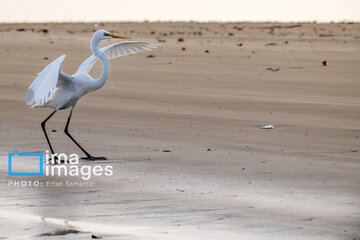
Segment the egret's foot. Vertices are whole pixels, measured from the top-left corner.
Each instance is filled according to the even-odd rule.
[[[98,157],[88,156],[86,157],[81,157],[81,159],[93,161],[98,160],[107,160],[107,158],[105,157]]]

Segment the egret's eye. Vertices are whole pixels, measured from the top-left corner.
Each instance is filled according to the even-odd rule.
[[[109,33],[104,33],[104,36],[111,36],[111,34]]]

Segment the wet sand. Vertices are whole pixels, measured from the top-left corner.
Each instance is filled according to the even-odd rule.
[[[92,234],[108,239],[350,239],[360,239],[360,80],[360,24],[230,23],[105,23],[103,27],[92,24],[0,24],[0,157],[1,175],[0,239],[90,239]],[[109,80],[103,88],[82,98],[75,109],[69,131],[88,151],[97,156],[107,156],[109,160],[98,162],[80,161],[81,165],[113,165],[114,175],[110,177],[95,177],[90,180],[96,186],[80,187],[8,187],[9,180],[32,181],[82,181],[74,177],[9,177],[7,169],[7,153],[16,149],[22,152],[46,151],[47,145],[39,124],[51,113],[51,109],[30,109],[25,103],[25,91],[39,72],[54,59],[63,54],[67,54],[62,71],[73,74],[81,62],[91,54],[89,44],[93,31],[100,28],[111,30],[139,41],[162,41],[162,47],[153,51],[111,60]],[[47,124],[47,130],[57,152],[82,154],[63,132],[68,113],[65,109],[57,113]],[[101,67],[97,65],[92,74],[98,77]],[[276,128],[265,130],[260,127],[271,124]],[[103,45],[109,44],[113,41],[104,41]]]

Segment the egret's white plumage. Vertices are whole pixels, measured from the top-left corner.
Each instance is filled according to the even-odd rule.
[[[35,104],[33,107],[37,105],[41,106],[47,102],[52,92],[56,89],[59,79],[61,79],[61,67],[62,63],[65,58],[65,55],[62,55],[51,63],[40,72],[34,82],[30,86],[27,91],[26,102],[30,106],[35,100]]]
[[[85,159],[93,160],[98,159],[107,159],[104,157],[97,158],[90,155],[68,132],[68,128],[74,108],[79,99],[87,93],[98,89],[102,87],[108,79],[109,69],[109,59],[123,56],[153,49],[160,45],[157,43],[151,43],[135,41],[126,41],[113,44],[99,50],[99,41],[103,39],[120,38],[128,38],[110,33],[104,30],[98,30],[93,36],[91,42],[91,47],[93,54],[80,65],[76,73],[70,76],[61,71],[61,66],[65,58],[65,54],[52,62],[44,69],[39,73],[37,77],[27,90],[26,104],[32,105],[32,108],[37,107],[47,107],[55,109],[41,124],[43,130],[51,151],[54,155],[54,152],[46,132],[45,123],[59,110],[71,107],[67,123],[64,131],[70,138],[87,156]],[[92,78],[89,73],[94,64],[99,60],[102,64],[102,71],[101,76],[97,79]]]
[[[98,44],[101,39],[106,39],[110,37],[104,35],[108,31],[100,30],[95,33],[91,42],[91,46],[94,54],[84,61],[79,67],[77,71],[74,75],[70,76],[61,71],[61,66],[66,56],[64,55],[58,58],[51,63],[38,74],[38,76],[30,86],[27,91],[26,104],[30,105],[35,104],[31,107],[49,107],[55,110],[68,108],[78,101],[82,96],[103,86],[107,80],[109,69],[108,59],[110,59],[137,53],[143,51],[148,51],[159,46],[159,43],[153,43],[134,41],[128,41],[120,42],[98,49]],[[103,73],[99,79],[93,79],[89,74],[92,67],[99,60],[103,63]]]

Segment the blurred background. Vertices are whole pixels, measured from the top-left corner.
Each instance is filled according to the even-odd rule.
[[[0,15],[0,22],[12,23],[13,22],[85,22],[108,21],[225,21],[315,21],[319,22],[360,21],[360,0],[274,0],[270,1],[266,0],[225,0],[219,1],[197,0],[167,1],[169,0],[134,0],[130,1],[116,0],[43,0],[1,0]]]

